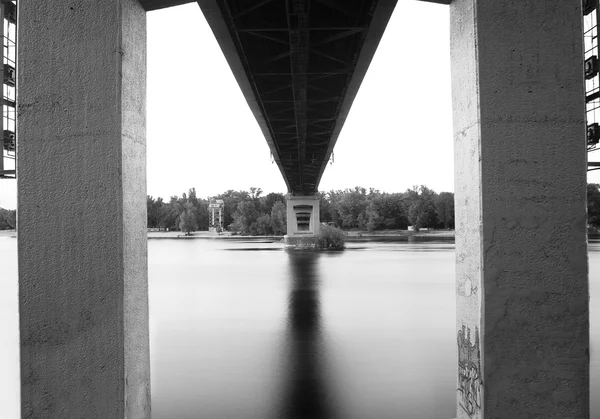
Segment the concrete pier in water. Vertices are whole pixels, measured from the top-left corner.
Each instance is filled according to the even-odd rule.
[[[314,245],[320,226],[320,202],[318,196],[299,196],[287,195],[287,233],[284,237],[284,244],[291,246],[301,246],[299,247]]]

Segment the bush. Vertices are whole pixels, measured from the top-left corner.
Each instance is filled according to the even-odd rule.
[[[321,225],[320,230],[317,236],[315,247],[318,249],[341,250],[345,248],[346,235],[343,231],[335,227],[327,225]]]
[[[16,229],[16,210],[7,210],[0,207],[0,230],[11,229]]]

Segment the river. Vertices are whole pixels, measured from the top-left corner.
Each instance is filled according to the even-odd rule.
[[[386,242],[368,241],[350,244],[347,250],[340,253],[285,252],[280,244],[268,240],[234,239],[153,239],[149,241],[149,284],[153,419],[357,419],[372,418],[449,419],[455,417],[456,351],[453,243],[448,241]],[[0,236],[0,317],[0,335],[7,338],[0,351],[0,418],[18,418],[18,324],[16,272],[16,240]],[[590,243],[592,395],[600,392],[600,362],[596,349],[600,347],[600,304],[595,303],[600,296],[600,241]],[[592,418],[600,418],[600,403],[592,397]]]

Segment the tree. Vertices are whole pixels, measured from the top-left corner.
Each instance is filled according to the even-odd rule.
[[[155,203],[155,207],[157,208],[157,227],[160,229],[164,229],[169,228],[168,223],[168,219],[170,211],[168,203],[163,202],[163,198],[158,197]]]
[[[198,227],[198,231],[199,230],[207,231],[209,227],[209,217],[210,217],[208,209],[208,201],[204,200],[198,200],[198,204],[194,205]]]
[[[366,223],[366,227],[369,232],[372,232],[376,230],[383,229],[385,226],[385,219],[380,215],[378,205],[374,199],[369,204],[365,212],[366,217],[367,221]]]
[[[188,202],[192,203],[195,207],[196,204],[197,206],[198,200],[195,187],[191,188],[190,188],[188,192]]]
[[[0,207],[0,230],[12,229],[16,229],[16,210],[8,210]]]
[[[263,192],[261,188],[251,187],[250,188],[251,198],[254,199],[258,199],[262,193]]]
[[[407,212],[404,203],[404,194],[400,193],[395,193],[393,194],[383,194],[377,201],[379,214],[384,218],[384,228],[391,229],[406,229],[409,224]]]
[[[342,218],[339,209],[341,200],[344,192],[338,190],[338,191],[331,190],[327,195],[327,199],[329,203],[329,209],[330,219],[336,227],[342,227]]]
[[[271,225],[271,218],[269,214],[261,214],[257,219],[254,224],[254,228],[250,230],[252,230],[258,235],[272,235],[273,231]]]
[[[185,235],[191,235],[192,232],[198,230],[198,227],[196,219],[196,215],[193,209],[193,204],[187,202],[185,211],[180,215],[180,219],[179,226],[181,230],[187,234]]]
[[[282,202],[276,202],[272,207],[270,220],[273,234],[278,235],[282,235],[286,234],[287,226],[287,210],[286,205]]]
[[[600,227],[600,184],[591,184],[591,183],[587,185],[587,200],[588,220],[588,224],[592,225],[596,227]]]
[[[147,227],[149,228],[153,228],[157,227],[158,221],[158,215],[155,209],[155,202],[153,197],[148,195],[147,198]]]
[[[286,203],[286,199],[284,194],[280,193],[269,193],[269,194],[260,198],[261,202],[262,202],[260,211],[269,214],[271,213],[272,209],[276,202],[280,202],[284,204]]]
[[[345,247],[346,235],[342,230],[332,226],[324,225],[320,228],[315,245],[315,248],[319,249],[338,250],[343,250]]]
[[[222,199],[224,202],[224,212],[223,210],[224,225],[228,226],[234,222],[233,216],[236,210],[239,203],[251,199],[247,191],[239,191],[229,190],[217,196],[216,195],[215,199]]]
[[[165,222],[167,218],[168,209],[163,201],[160,197],[155,200],[152,196],[147,196],[147,223],[149,228],[166,228]]]
[[[233,222],[234,229],[241,232],[246,235],[250,235],[255,234],[256,227],[254,224],[260,215],[255,206],[253,202],[247,201],[239,203],[233,217],[234,221]]]
[[[349,228],[357,227],[362,228],[366,228],[366,221],[367,219],[364,214],[368,204],[366,193],[366,189],[361,187],[355,187],[354,191],[349,189],[344,192],[338,204],[339,214],[342,220],[342,225]]]
[[[207,200],[202,200],[197,197],[197,193],[195,187],[189,189],[187,197],[187,202],[193,206],[193,210],[196,218],[196,222],[198,230],[208,230],[209,221],[208,202]],[[180,200],[179,202],[186,204]],[[183,196],[185,199],[185,192]]]
[[[327,223],[332,222],[332,218],[331,213],[332,210],[330,202],[326,193],[324,192],[318,192],[317,196],[319,197],[319,209],[320,221],[323,223]]]
[[[435,197],[435,202],[437,218],[438,224],[443,224],[444,229],[454,228],[454,194],[449,192],[442,192]]]
[[[409,222],[413,225],[415,231],[417,231],[421,228],[430,227],[434,227],[436,219],[436,208],[434,202],[435,196],[435,192],[423,185],[419,186],[414,186],[412,189],[408,189],[405,195],[405,199],[408,215]]]
[[[186,196],[184,192],[182,199],[177,196],[171,196],[169,204],[169,212],[167,215],[168,229],[176,229],[180,228],[181,215],[185,212],[186,208],[184,206],[187,201]]]

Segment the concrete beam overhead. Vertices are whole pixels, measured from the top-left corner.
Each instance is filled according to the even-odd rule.
[[[418,0],[421,1],[433,3],[448,5],[451,4],[452,0]]]
[[[150,11],[162,9],[181,5],[195,2],[195,0],[139,0],[141,5],[146,11]]]

